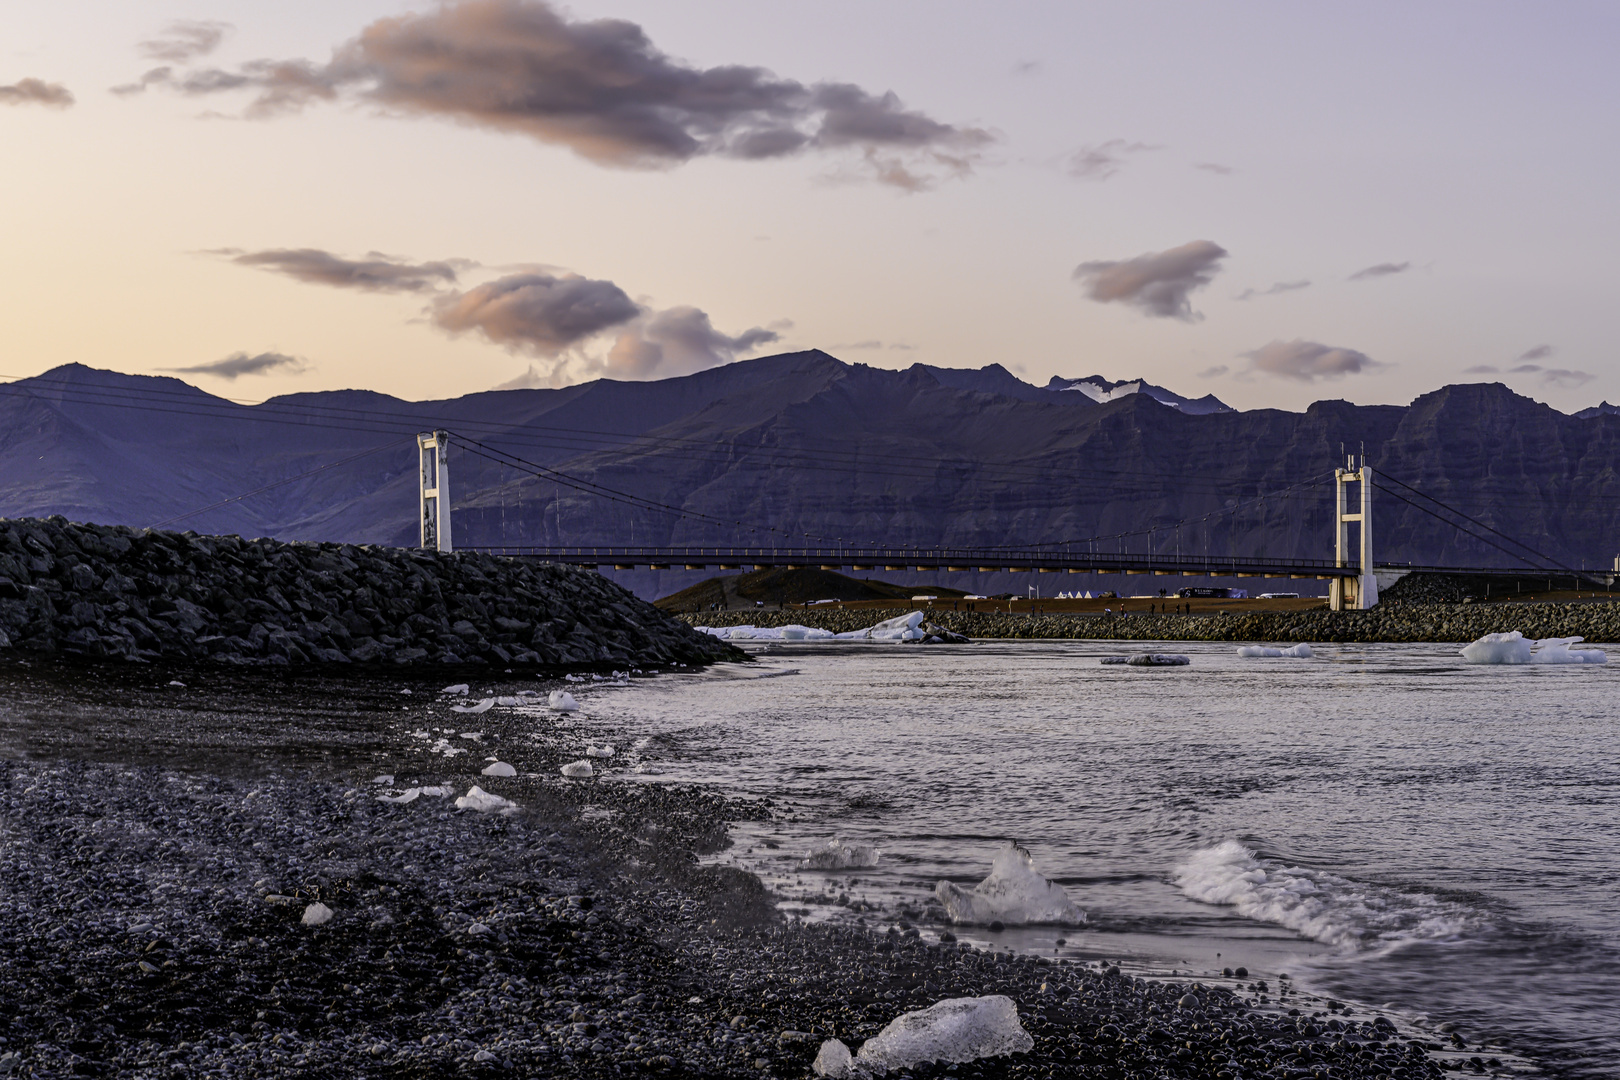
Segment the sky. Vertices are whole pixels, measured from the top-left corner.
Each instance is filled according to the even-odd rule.
[[[71,361],[140,374],[175,374],[212,392],[250,401],[296,391],[365,388],[415,400],[608,377],[657,378],[804,347],[880,367],[1001,365],[1039,385],[1054,377],[1144,378],[1193,397],[1212,392],[1236,408],[1302,408],[1317,399],[1399,404],[1451,382],[1496,381],[1567,412],[1620,396],[1610,312],[1620,234],[1618,7],[1594,3],[987,3],[818,0],[814,3],[293,0],[278,2],[23,0],[0,7],[1,377],[28,376]]]

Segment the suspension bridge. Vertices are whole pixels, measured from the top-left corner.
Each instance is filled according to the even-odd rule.
[[[1329,582],[1329,603],[1334,610],[1374,607],[1381,591],[1411,573],[1455,575],[1515,582],[1545,576],[1547,588],[1612,587],[1615,572],[1572,569],[1541,556],[1542,565],[1512,568],[1376,563],[1373,557],[1373,491],[1377,488],[1439,517],[1407,496],[1383,487],[1363,457],[1334,470],[1335,500],[1332,558],[1169,552],[1099,552],[1094,543],[1017,546],[943,546],[851,544],[841,541],[806,544],[602,545],[477,544],[460,548],[513,557],[538,559],[593,569],[634,570],[714,570],[815,569],[842,571],[1022,572],[1043,574],[1313,580]],[[576,479],[442,430],[419,434],[421,546],[452,551],[448,449],[454,444],[496,463],[544,479],[564,478],[588,491]],[[1508,544],[1536,553],[1490,526],[1455,510],[1451,512],[1495,537],[1469,534],[1523,560]],[[692,513],[603,488],[591,493],[627,498],[685,516]]]

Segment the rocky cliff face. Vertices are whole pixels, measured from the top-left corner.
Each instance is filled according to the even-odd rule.
[[[511,667],[702,664],[736,655],[595,574],[566,567],[521,563],[488,555],[439,553],[338,544],[301,544],[68,523],[57,520],[0,520],[0,649],[95,658],[277,664],[489,664]]]
[[[0,389],[0,513],[146,524],[232,499],[178,523],[206,532],[405,546],[416,542],[414,432],[440,426],[555,472],[498,464],[458,446],[451,459],[456,544],[783,544],[838,540],[926,546],[1060,544],[1101,552],[1243,551],[1327,558],[1331,544],[1332,468],[1361,449],[1394,491],[1375,499],[1377,559],[1451,565],[1513,565],[1493,534],[1466,537],[1440,509],[1393,484],[1403,480],[1571,567],[1610,566],[1620,537],[1620,415],[1566,416],[1493,383],[1446,387],[1403,407],[1320,401],[1302,413],[1262,410],[1191,415],[1136,392],[1105,403],[1029,386],[999,367],[953,373],[920,365],[900,372],[847,364],[815,351],[737,363],[681,379],[479,394],[451,401],[415,403],[359,392],[296,395],[249,407],[214,398],[175,380],[137,378],[73,367]],[[637,591],[657,596],[691,582],[676,574],[666,582],[642,575]],[[1023,588],[1021,580],[956,581],[973,592]]]

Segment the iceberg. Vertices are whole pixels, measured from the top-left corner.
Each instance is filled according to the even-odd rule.
[[[571,711],[576,711],[581,707],[569,692],[562,690],[553,690],[548,697],[548,707],[554,711],[564,712]]]
[[[881,1074],[889,1070],[907,1069],[926,1062],[964,1063],[982,1058],[1029,1052],[1035,1042],[1021,1024],[1015,1003],[1006,995],[998,995],[944,999],[924,1009],[903,1013],[862,1045],[853,1062],[854,1070]]]
[[[853,868],[868,868],[878,866],[880,851],[872,845],[850,842],[836,836],[811,847],[807,852],[803,866],[809,869],[830,870]]]
[[[560,770],[563,777],[576,778],[590,778],[594,772],[591,762],[586,760],[580,760],[561,766]]]
[[[838,634],[837,638],[846,639],[897,641],[919,641],[928,636],[921,628],[924,616],[922,611],[916,611],[878,623],[870,628]]]
[[[495,698],[491,697],[482,699],[472,705],[454,705],[450,707],[453,712],[467,714],[480,714],[488,711],[495,705]]]
[[[1086,916],[1068,897],[1063,888],[1035,871],[1030,853],[1015,843],[1009,842],[996,854],[989,877],[969,891],[946,880],[936,884],[936,893],[952,923],[986,925],[997,921],[1007,925],[1052,924],[1074,925],[1084,923]]]
[[[1287,649],[1256,645],[1242,646],[1237,649],[1237,655],[1241,658],[1311,658],[1313,654],[1309,644],[1301,643]]]
[[[1583,637],[1550,638],[1532,641],[1523,637],[1519,630],[1496,634],[1487,634],[1461,649],[1461,656],[1470,664],[1491,664],[1508,665],[1531,664],[1549,665],[1568,664],[1602,664],[1607,662],[1606,652],[1598,649],[1573,649],[1569,647],[1583,642]]]
[[[474,784],[469,790],[467,795],[459,797],[455,800],[455,806],[459,809],[473,810],[480,813],[500,812],[509,813],[516,810],[516,804],[504,798],[484,791]]]
[[[922,627],[924,616],[920,610],[859,630],[837,633],[818,628],[793,625],[778,627],[761,627],[750,625],[742,625],[727,627],[694,627],[698,631],[726,640],[782,641],[823,640],[923,641],[930,635]]]
[[[499,777],[516,777],[516,770],[512,765],[500,761],[496,761],[487,766],[481,771],[481,775]]]

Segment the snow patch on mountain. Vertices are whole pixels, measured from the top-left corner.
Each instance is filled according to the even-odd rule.
[[[1078,392],[1098,403],[1105,404],[1140,392],[1165,405],[1190,415],[1202,415],[1235,411],[1211,394],[1197,399],[1192,399],[1139,379],[1114,381],[1095,375],[1074,379],[1065,379],[1054,375],[1044,389],[1054,392]]]

